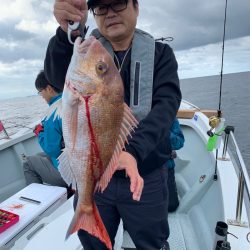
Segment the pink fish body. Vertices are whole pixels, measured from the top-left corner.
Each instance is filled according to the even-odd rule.
[[[109,237],[93,199],[94,191],[99,190],[103,191],[106,187],[117,167],[117,159],[124,146],[125,141],[131,130],[136,126],[137,122],[124,102],[124,93],[123,82],[111,56],[98,40],[96,40],[93,36],[82,42],[79,37],[75,42],[73,55],[67,72],[65,85],[62,100],[62,109],[63,135],[65,143],[65,150],[59,158],[59,170],[62,176],[68,184],[73,183],[73,185],[77,184],[78,193],[79,197],[74,216],[68,230],[66,237],[75,232],[82,229],[101,240],[110,250],[112,247]]]

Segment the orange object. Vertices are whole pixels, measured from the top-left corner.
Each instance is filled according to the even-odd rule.
[[[14,204],[12,205],[8,208],[15,209],[20,209],[24,207],[24,204]]]

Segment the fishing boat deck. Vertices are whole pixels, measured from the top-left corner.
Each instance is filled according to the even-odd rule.
[[[169,240],[170,248],[173,249],[177,249],[184,250],[188,249],[199,250],[199,248],[197,244],[194,240],[196,237],[195,233],[192,228],[192,225],[188,217],[184,214],[170,214],[169,217],[170,235]]]
[[[215,226],[218,221],[223,221],[227,222],[235,218],[237,195],[238,181],[236,173],[228,154],[226,160],[218,159],[217,164],[217,169],[218,179],[214,182],[215,162],[215,152],[207,152],[206,145],[208,139],[207,132],[210,128],[207,119],[196,107],[187,103],[182,103],[182,107],[178,115],[182,130],[185,136],[185,147],[178,151],[178,155],[176,159],[175,175],[180,202],[177,212],[169,214],[170,236],[168,240],[170,244],[171,250],[208,250],[213,249],[214,233]],[[76,250],[83,250],[76,233],[74,234],[65,242],[65,233],[74,213],[73,206],[73,198],[71,198],[56,210],[49,216],[37,221],[33,227],[14,242],[7,244],[5,249],[20,250],[41,250],[45,249]],[[38,143],[33,137],[32,133],[22,135],[0,144],[1,159],[4,159],[5,167],[1,165],[4,170],[4,175],[1,176],[0,187],[0,202],[12,195],[25,186],[24,178],[22,168],[22,159],[23,155],[30,155],[34,154],[40,150]],[[228,241],[230,242],[232,249],[237,250],[249,249],[250,240],[249,231],[249,226],[245,227],[241,227],[229,225],[229,232],[237,236],[238,240],[234,236],[228,235]],[[116,242],[114,250],[129,249],[136,249],[127,231],[123,232],[122,222],[116,237]],[[248,223],[246,208],[243,205],[242,217],[242,221]],[[208,111],[205,116],[210,116],[213,112]],[[219,156],[222,155],[222,147],[218,151]]]
[[[70,249],[75,250],[83,250],[80,242],[76,234],[71,235],[71,237],[65,242],[65,230],[59,230],[62,228],[67,228],[68,224],[72,217],[74,212],[72,207],[73,199],[72,198],[69,200],[57,210],[55,214],[51,216],[40,221],[33,233],[29,231],[20,240],[16,242],[14,249],[37,250],[48,249],[55,249],[54,246],[61,250],[66,250]],[[170,249],[187,250],[197,250],[201,249],[197,242],[197,236],[193,229],[194,226],[190,220],[188,214],[174,213],[169,214],[170,235],[169,239]],[[114,250],[131,250],[136,249],[130,237],[127,232],[123,232],[122,222],[119,227],[115,242]],[[41,225],[43,225],[47,223],[46,230],[42,230],[37,234],[37,228],[41,229]],[[32,238],[34,233],[37,236],[31,241],[29,241],[27,245],[27,239]],[[51,221],[49,225],[47,221]],[[56,245],[53,244],[54,241]],[[202,238],[199,239],[202,241]],[[41,241],[43,244],[41,245]]]
[[[187,249],[198,250],[200,249],[197,243],[198,242],[193,240],[197,238],[192,228],[193,227],[189,219],[186,214],[181,214],[171,213],[169,216],[170,235],[168,240],[170,247],[170,249],[187,250]],[[124,232],[124,237],[122,247],[125,250],[129,250],[136,249],[130,237],[127,232]]]

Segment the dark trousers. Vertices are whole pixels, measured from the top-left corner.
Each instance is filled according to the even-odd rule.
[[[169,234],[169,229],[167,217],[168,209],[167,167],[163,167],[156,170],[144,177],[144,187],[140,202],[138,202],[133,200],[130,190],[130,182],[129,178],[123,178],[113,177],[105,191],[102,193],[96,193],[94,198],[103,221],[111,240],[113,247],[114,245],[114,239],[121,219],[122,219],[125,227],[132,239],[135,245],[137,250],[150,250],[169,249],[167,241]],[[79,238],[85,250],[105,250],[107,249],[100,241],[83,230],[79,230],[78,233]],[[74,206],[76,206],[78,197],[75,194]]]
[[[169,212],[173,212],[178,208],[179,204],[178,194],[177,189],[175,178],[175,172],[174,168],[168,168],[168,185],[169,199],[168,210]]]

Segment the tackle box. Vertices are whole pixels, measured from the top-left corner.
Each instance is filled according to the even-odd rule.
[[[67,200],[67,189],[62,187],[53,186],[47,185],[42,184],[32,183],[9,198],[1,203],[0,204],[0,209],[8,212],[17,215],[13,220],[10,226],[0,234],[0,249],[10,249],[15,243],[18,239],[28,231],[34,227],[42,219],[48,216]],[[7,223],[4,228],[6,229]],[[21,247],[18,249],[22,249]]]
[[[5,210],[0,209],[0,233],[4,232],[7,229],[19,221],[19,215],[15,214]]]

